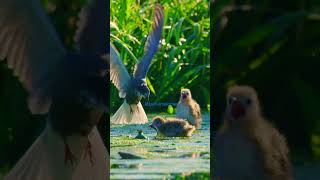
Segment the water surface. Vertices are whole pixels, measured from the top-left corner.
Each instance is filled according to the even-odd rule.
[[[187,176],[193,173],[209,173],[210,165],[210,118],[209,114],[203,115],[203,119],[202,128],[194,132],[193,136],[189,138],[180,138],[176,137],[172,138],[155,138],[156,134],[155,130],[148,127],[152,119],[157,114],[152,114],[148,116],[149,122],[148,124],[140,125],[112,125],[110,134],[111,138],[111,179],[174,179],[177,175],[182,176]],[[141,158],[142,159],[121,159],[118,152],[130,153]],[[142,130],[148,139],[137,139],[133,138],[137,135],[137,130]],[[163,116],[170,117],[170,115],[161,115]]]

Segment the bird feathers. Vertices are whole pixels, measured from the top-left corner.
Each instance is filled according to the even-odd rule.
[[[146,42],[144,51],[144,55],[141,60],[136,66],[134,73],[134,78],[137,79],[144,79],[146,76],[151,62],[153,57],[158,50],[158,47],[162,33],[162,30],[164,22],[164,16],[163,9],[161,5],[157,4],[155,7],[155,9],[152,27],[152,31],[149,35]]]
[[[81,52],[89,53],[100,54],[108,53],[109,31],[109,12],[108,1],[104,0],[91,0],[87,6],[83,8],[79,14],[79,19],[77,23],[77,29],[76,33],[74,37],[75,42],[79,43],[80,51]]]
[[[70,149],[74,154],[76,158],[76,167],[66,166],[62,158],[64,155],[64,145],[60,135],[55,132],[48,123],[47,126],[42,133],[15,166],[4,179],[7,180],[24,180],[28,179],[37,180],[78,179],[107,179],[108,175],[106,171],[109,169],[107,160],[109,157],[106,149],[103,144],[103,142],[96,127],[94,127],[90,134],[86,137],[75,135],[67,137]],[[95,162],[94,166],[92,166],[86,153],[83,149],[89,140],[95,144],[92,147],[92,152]]]
[[[150,127],[154,128],[160,136],[175,137],[190,137],[195,129],[195,127],[189,124],[186,120],[178,118],[164,118],[160,116],[157,116],[153,118],[153,121]]]
[[[38,98],[37,102],[42,99],[41,96],[45,96],[47,89],[54,80],[58,73],[65,54],[65,50],[54,29],[47,16],[42,9],[40,1],[8,0],[0,1],[0,60],[7,59],[8,66],[19,79],[27,91],[34,94],[34,98]],[[33,113],[41,113],[42,109],[38,111],[36,106],[31,108]],[[32,102],[28,105],[33,106]]]
[[[111,43],[110,45],[110,79],[119,91],[119,97],[123,98],[126,96],[126,92],[129,82],[131,78],[126,68],[122,62],[118,53],[115,48]]]
[[[148,119],[144,110],[140,101],[137,105],[131,104],[133,105],[129,105],[125,100],[118,110],[116,112],[111,118],[111,123],[114,124],[144,124],[148,122]]]

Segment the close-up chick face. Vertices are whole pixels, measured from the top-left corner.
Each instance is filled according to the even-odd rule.
[[[162,117],[158,117],[158,116],[154,118],[153,119],[152,125],[151,123],[149,126],[150,127],[156,130],[156,132],[159,128],[160,127],[165,123],[165,121]]]
[[[233,120],[243,119],[253,115],[253,116],[259,113],[259,104],[256,92],[254,89],[248,86],[233,86],[229,88],[226,101],[227,101],[227,115]]]
[[[181,89],[181,98],[180,96],[181,100],[183,100],[191,99],[191,91],[188,89]]]

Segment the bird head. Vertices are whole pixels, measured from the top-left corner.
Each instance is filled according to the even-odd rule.
[[[159,116],[155,116],[157,117],[154,117],[152,123],[148,126],[156,130],[157,132],[159,128],[165,123],[165,119]]]
[[[146,80],[147,79],[134,79],[133,83],[135,92],[138,97],[148,98],[150,94],[150,91],[147,85]]]
[[[191,91],[188,89],[181,89],[180,98],[181,101],[187,101],[191,99],[192,98]]]
[[[226,113],[230,120],[235,121],[249,119],[253,119],[250,117],[256,117],[260,113],[259,104],[258,98],[255,90],[252,88],[248,86],[233,86],[229,88],[226,101],[227,101],[227,109]]]

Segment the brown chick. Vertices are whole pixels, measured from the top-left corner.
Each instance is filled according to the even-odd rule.
[[[200,106],[198,104],[194,99],[192,99],[191,91],[188,89],[181,89],[181,94],[180,99],[177,105],[177,109],[176,116],[177,118],[186,119],[190,124],[195,126],[197,130],[198,129],[201,128],[201,122],[202,122]]]
[[[191,125],[186,121],[182,119],[172,118],[164,118],[160,116],[157,116],[153,118],[153,121],[150,127],[156,130],[158,134],[158,135],[162,136],[171,137],[190,137],[195,129],[195,127]]]
[[[234,86],[229,89],[227,95],[227,107],[223,126],[216,135],[214,148],[216,153],[215,176],[217,179],[240,180],[288,180],[292,179],[291,170],[291,164],[288,155],[289,151],[287,146],[286,139],[266,120],[262,116],[257,95],[253,88],[246,86]]]

